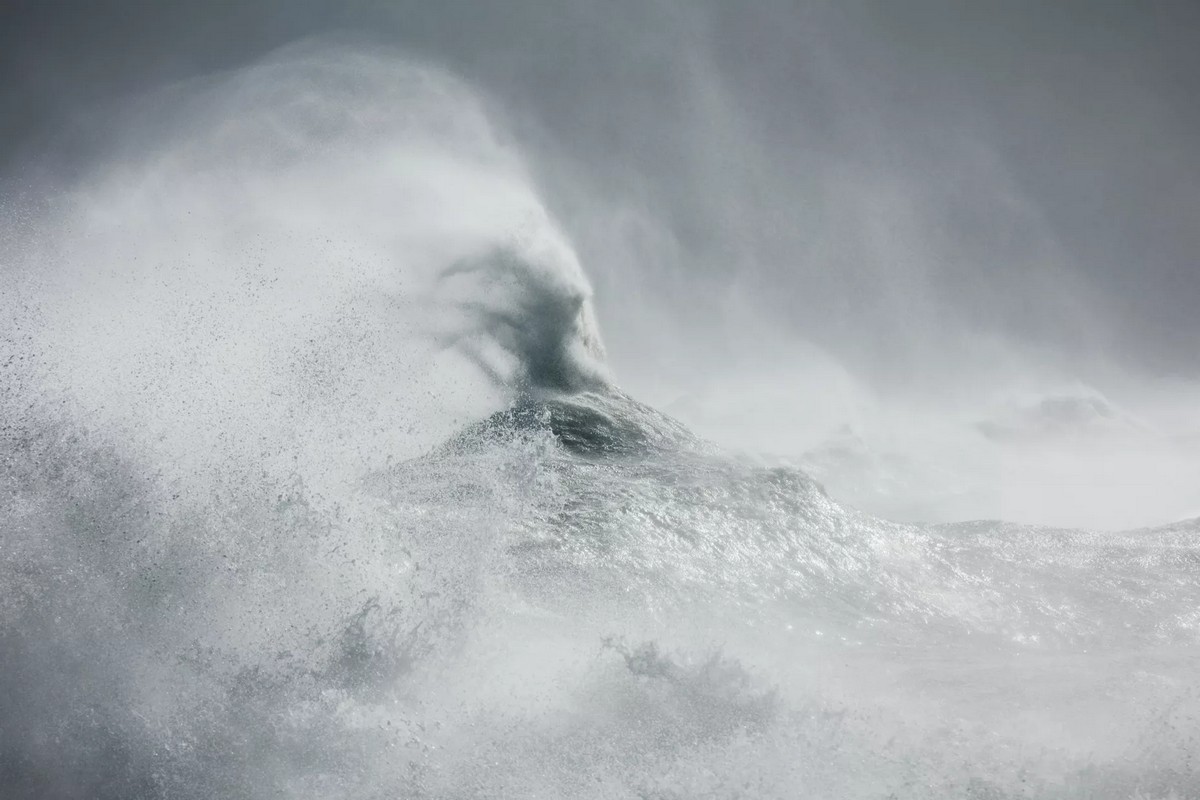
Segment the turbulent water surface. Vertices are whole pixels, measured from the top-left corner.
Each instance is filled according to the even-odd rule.
[[[177,126],[165,138],[93,176],[38,229],[25,253],[56,272],[29,270],[6,302],[0,510],[0,784],[10,798],[1176,798],[1200,796],[1200,528],[1195,524],[1108,534],[984,522],[919,527],[883,521],[840,505],[799,468],[723,450],[621,391],[607,370],[582,268],[538,201],[512,151],[464,86],[390,54],[300,51],[164,102]]]

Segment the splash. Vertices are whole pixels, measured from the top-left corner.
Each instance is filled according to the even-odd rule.
[[[728,453],[611,385],[583,271],[486,103],[445,72],[382,51],[304,46],[250,68],[153,97],[130,121],[129,150],[115,153],[28,235],[4,309],[3,441],[0,445],[0,784],[11,797],[561,798],[1163,798],[1196,794],[1200,699],[1194,672],[1200,641],[1194,521],[1159,530],[1101,534],[989,523],[926,527],[885,522],[841,506],[800,469]]]
[[[431,446],[468,419],[502,406],[513,391],[597,388],[608,383],[587,280],[570,246],[542,204],[517,152],[474,93],[451,75],[387,51],[312,44],[296,46],[246,70],[175,87],[143,101],[124,120],[122,144],[59,202],[15,251],[23,253],[4,303],[8,357],[31,365],[23,397],[41,396],[44,414],[69,405],[69,415],[143,448],[153,459],[189,476],[267,462],[282,476],[296,470],[310,479],[334,465],[351,466],[339,478]]]

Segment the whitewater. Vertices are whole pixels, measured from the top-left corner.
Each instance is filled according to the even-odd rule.
[[[882,520],[840,503],[807,473],[783,460],[723,449],[625,392],[607,364],[588,279],[496,108],[446,71],[388,50],[312,43],[292,47],[249,68],[173,87],[125,109],[121,143],[54,200],[6,216],[0,400],[0,785],[10,798],[1130,798],[1200,797],[1200,523],[1123,532],[1093,532],[984,521],[921,526]]]

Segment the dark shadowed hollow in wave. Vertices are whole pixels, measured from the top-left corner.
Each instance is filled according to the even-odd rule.
[[[424,57],[376,45],[304,42],[235,69],[173,84],[122,106],[113,136],[41,203],[26,202],[0,229],[8,253],[0,320],[0,798],[94,798],[332,798],[832,798],[855,800],[1172,800],[1200,796],[1200,528],[1195,520],[1108,531],[996,521],[901,522],[856,509],[798,464],[895,488],[946,440],[1049,473],[1100,447],[1140,447],[1160,430],[1082,383],[1051,393],[1041,385],[988,408],[899,414],[929,446],[895,457],[849,426],[823,444],[792,453],[787,439],[817,407],[803,398],[827,392],[847,408],[865,399],[844,371],[814,366],[821,379],[772,387],[753,368],[795,341],[765,313],[714,312],[708,277],[672,284],[619,246],[606,252],[586,222],[616,211],[584,197],[604,189],[516,108]],[[731,175],[748,149],[715,81],[669,112],[723,121],[721,148],[698,148],[715,173]],[[657,350],[725,392],[686,391],[668,406],[655,386],[673,370]],[[611,228],[666,258],[673,249],[625,217]],[[766,432],[740,447],[686,417]],[[637,321],[656,302],[685,335]],[[647,359],[626,383],[603,343],[612,334],[624,365]],[[713,69],[698,46],[671,80]],[[653,154],[667,171],[698,139]],[[716,341],[726,334],[745,347],[743,364]],[[834,310],[809,307],[815,326],[833,325]],[[763,193],[778,188],[755,167]]]

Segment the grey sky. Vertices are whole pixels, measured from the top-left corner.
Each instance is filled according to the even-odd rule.
[[[701,328],[724,292],[734,287],[765,315],[833,353],[870,380],[890,384],[921,371],[953,370],[979,352],[963,342],[992,337],[1033,350],[1089,379],[1099,364],[1154,376],[1200,377],[1200,29],[1200,7],[1188,2],[621,3],[349,2],[168,3],[8,1],[0,12],[0,161],[12,187],[45,170],[70,174],[107,147],[114,104],[172,81],[237,66],[301,36],[339,32],[390,42],[446,65],[488,93],[521,140],[552,207],[577,240],[597,288],[600,314],[618,358],[645,332],[619,309],[635,278],[638,292],[689,300],[672,324]],[[652,219],[658,241],[619,251],[595,218],[598,196],[604,208],[633,207]],[[643,263],[618,263],[631,253]]]

